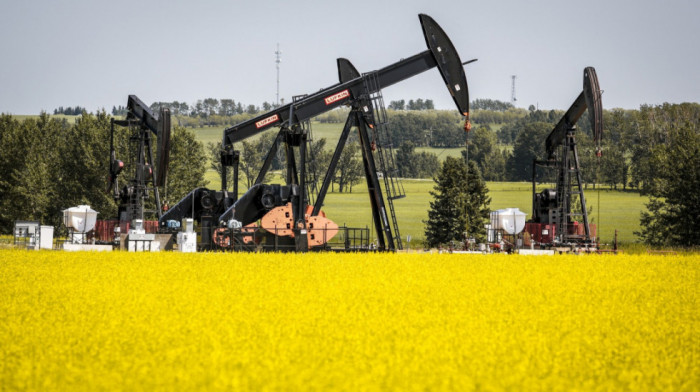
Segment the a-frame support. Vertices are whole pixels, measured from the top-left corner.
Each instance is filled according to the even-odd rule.
[[[119,190],[117,185],[116,178],[118,171],[111,173],[114,169],[110,167],[110,177],[114,183],[109,185],[114,188],[115,199],[120,199],[118,210],[118,219],[122,221],[130,221],[134,219],[144,219],[144,209],[145,199],[149,190],[153,192],[155,200],[155,210],[146,212],[154,212],[160,220],[162,213],[160,198],[157,182],[156,174],[154,170],[153,143],[149,129],[144,125],[144,121],[139,119],[116,120],[112,119],[110,127],[111,149],[111,167],[115,162],[113,141],[114,125],[130,128],[132,133],[129,139],[135,152],[133,156],[134,176],[125,189]],[[147,185],[150,181],[151,186]]]
[[[312,212],[312,217],[319,213],[338,164],[342,151],[345,146],[351,129],[357,126],[363,161],[363,168],[365,173],[375,229],[377,234],[378,250],[396,251],[395,242],[390,224],[387,216],[385,203],[378,176],[373,153],[372,141],[369,134],[368,126],[363,109],[369,107],[369,103],[358,100],[353,106],[349,114],[329,166]]]

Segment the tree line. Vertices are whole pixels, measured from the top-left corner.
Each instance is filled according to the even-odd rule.
[[[158,110],[162,107],[166,107],[170,110],[172,115],[204,118],[215,115],[222,116],[233,116],[237,114],[256,114],[261,111],[269,111],[277,106],[266,101],[260,107],[253,104],[247,105],[232,99],[225,99],[207,98],[201,99],[190,105],[185,102],[180,102],[176,101],[170,102],[155,102],[150,105],[151,110]]]
[[[527,181],[531,179],[533,159],[544,159],[544,140],[563,114],[561,110],[514,109],[510,104],[495,100],[477,99],[472,104],[471,120],[474,128],[467,135],[464,131],[462,116],[453,111],[423,110],[388,110],[390,120],[389,129],[391,144],[396,151],[398,166],[403,177],[433,177],[437,170],[434,154],[417,150],[424,147],[439,148],[468,148],[463,153],[476,163],[484,179],[488,181]],[[648,150],[654,146],[648,144],[653,128],[647,125],[651,113],[664,112],[685,113],[675,107],[695,108],[695,104],[670,105],[666,104],[656,108],[644,106],[638,110],[611,109],[605,111],[602,156],[596,158],[591,136],[591,130],[585,114],[577,126],[577,137],[584,183],[588,186],[604,185],[614,188],[642,190],[653,180],[654,171],[648,166]],[[193,128],[207,124],[233,125],[259,114],[256,106],[243,111],[244,105],[231,99],[208,98],[197,102],[187,116],[177,115],[190,106],[176,101],[170,103],[158,102],[151,105],[154,110],[167,104],[176,115],[178,125]],[[338,123],[346,120],[348,108],[341,108],[316,117],[317,121]],[[197,116],[207,114],[209,121]]]
[[[588,186],[607,186],[614,189],[631,189],[651,198],[639,236],[649,243],[687,243],[697,232],[700,202],[699,153],[700,104],[684,103],[642,107],[637,110],[614,109],[605,111],[602,155],[597,158],[586,113],[577,126],[576,137],[584,183]],[[90,204],[106,218],[116,214],[115,202],[105,193],[109,142],[109,117],[105,112],[90,114],[84,111],[74,124],[43,114],[21,121],[6,114],[0,118],[0,231],[7,232],[16,219],[35,219],[47,223],[60,223],[62,209],[79,204]],[[489,181],[531,181],[533,160],[545,158],[545,139],[564,112],[516,109],[505,106],[499,110],[476,109],[471,116],[474,126],[471,132],[465,132],[462,117],[453,111],[421,110],[389,110],[390,124],[389,128],[400,177],[436,178],[441,166],[436,154],[418,150],[423,147],[444,148],[462,148],[462,157],[475,165],[483,179]],[[204,184],[203,175],[207,168],[218,161],[217,146],[209,146],[209,152],[197,141],[192,130],[177,125],[174,129],[171,173],[167,187],[160,192],[171,202],[175,202],[192,189]],[[356,140],[351,137],[333,182],[334,190],[346,192],[362,180],[361,159]],[[236,148],[242,151],[241,169],[248,187],[255,178],[275,135],[271,134],[254,141],[245,141]],[[311,146],[310,173],[320,181],[328,165],[332,148],[321,138]],[[128,131],[122,131],[117,141],[118,156],[127,156],[130,152]],[[348,109],[340,109],[318,116],[318,121],[346,118]],[[494,115],[504,116],[505,123],[490,123],[479,120]],[[285,156],[280,151],[272,169],[282,169]],[[255,114],[245,113],[222,117],[234,122],[238,116],[251,116]],[[546,172],[540,174],[539,181],[554,181]],[[682,223],[681,229],[673,221]]]
[[[476,99],[470,103],[470,108],[473,110],[485,110],[490,111],[503,112],[515,108],[512,103],[489,99]]]
[[[80,115],[87,110],[83,107],[78,106],[72,107],[65,107],[61,106],[58,108],[54,109],[53,114],[55,115],[59,114],[68,115]]]
[[[108,190],[110,134],[110,117],[103,111],[96,114],[83,113],[72,125],[64,119],[51,118],[47,113],[41,113],[38,117],[21,120],[5,114],[0,115],[0,205],[0,232],[5,233],[11,232],[15,220],[35,220],[58,227],[62,224],[62,211],[75,205],[87,204],[100,213],[98,219],[111,219],[116,217],[117,206]],[[197,141],[192,131],[175,126],[171,138],[171,163],[167,183],[160,191],[161,195],[172,200],[179,200],[193,188],[204,185],[207,157],[201,143]],[[126,165],[119,184],[124,186],[133,175],[130,156],[136,153],[135,146],[130,143],[131,129],[118,127],[115,133],[115,148],[117,155]],[[153,203],[152,196],[148,203]]]
[[[208,98],[204,99],[200,99],[191,104],[183,101],[174,101],[170,102],[160,101],[152,103],[149,108],[156,113],[163,107],[169,109],[174,120],[180,126],[191,128],[210,126],[228,126],[240,123],[262,112],[268,111],[278,107],[274,103],[265,102],[260,106],[252,104],[244,104],[233,99],[225,99]],[[127,108],[122,105],[117,106],[113,106],[111,112],[112,116],[125,116],[127,113]],[[73,114],[81,114],[81,112],[77,112]]]
[[[415,99],[417,100],[410,99],[407,104],[404,99],[394,101],[390,101],[388,109],[400,111],[401,110],[435,110],[434,103],[431,99],[424,100],[421,98]]]

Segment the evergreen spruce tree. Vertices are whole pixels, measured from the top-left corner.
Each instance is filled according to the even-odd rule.
[[[484,226],[488,218],[490,199],[487,194],[488,190],[475,163],[471,161],[467,167],[462,159],[448,157],[443,163],[442,168],[435,180],[436,184],[434,190],[429,193],[435,198],[431,203],[425,230],[426,242],[429,248],[454,241],[461,241],[465,232],[481,241],[485,234]]]
[[[488,189],[475,162],[470,160],[468,164],[468,170],[466,182],[466,188],[467,192],[466,197],[467,200],[465,209],[466,213],[466,231],[470,237],[474,237],[478,241],[486,241],[486,230],[485,225],[489,222],[490,208],[489,206],[491,199],[488,195]]]
[[[175,126],[172,133],[171,140],[170,162],[169,173],[167,179],[167,191],[168,198],[172,203],[176,203],[193,189],[207,185],[204,176],[207,170],[207,156],[203,143],[197,140],[194,132],[183,127]]]

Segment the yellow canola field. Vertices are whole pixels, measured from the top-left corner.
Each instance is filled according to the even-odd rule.
[[[607,255],[538,257],[498,255],[376,254],[189,254],[167,253],[140,254],[117,252],[109,254],[0,250],[0,390],[344,390],[357,391],[386,390],[682,390],[700,390],[700,352],[698,302],[700,256]]]

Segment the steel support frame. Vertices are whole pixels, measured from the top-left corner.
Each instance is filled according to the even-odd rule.
[[[562,156],[562,160],[559,167],[560,172],[558,176],[557,195],[560,201],[559,208],[563,209],[559,215],[559,229],[562,234],[562,242],[570,242],[568,224],[573,221],[572,216],[572,181],[576,181],[574,185],[578,190],[578,194],[582,211],[581,213],[583,221],[585,233],[584,242],[591,242],[590,229],[585,198],[583,187],[583,181],[581,176],[580,165],[574,127],[570,127],[567,131],[563,144],[561,146]]]
[[[394,251],[396,250],[392,231],[387,216],[385,203],[377,174],[377,170],[372,151],[372,146],[367,126],[362,117],[359,111],[355,111],[356,120],[358,123],[358,130],[360,138],[360,143],[363,155],[363,162],[373,216],[375,227],[377,231],[378,249]],[[386,241],[383,237],[386,236]]]
[[[131,143],[136,144],[136,155],[134,161],[134,176],[129,184],[133,190],[132,195],[125,194],[122,198],[127,197],[128,201],[125,207],[129,220],[138,219],[144,219],[144,211],[143,207],[146,191],[148,190],[147,179],[143,170],[148,165],[150,168],[150,180],[153,185],[152,189],[154,193],[156,212],[158,219],[162,217],[162,212],[159,191],[156,185],[156,172],[154,168],[154,162],[151,133],[147,124],[142,118],[122,121],[111,121],[110,135],[111,141],[110,164],[114,159],[114,151],[113,142],[114,124],[130,128],[136,128],[130,138]],[[119,195],[118,183],[116,177],[114,179],[114,196]],[[119,215],[118,219],[123,219]]]

